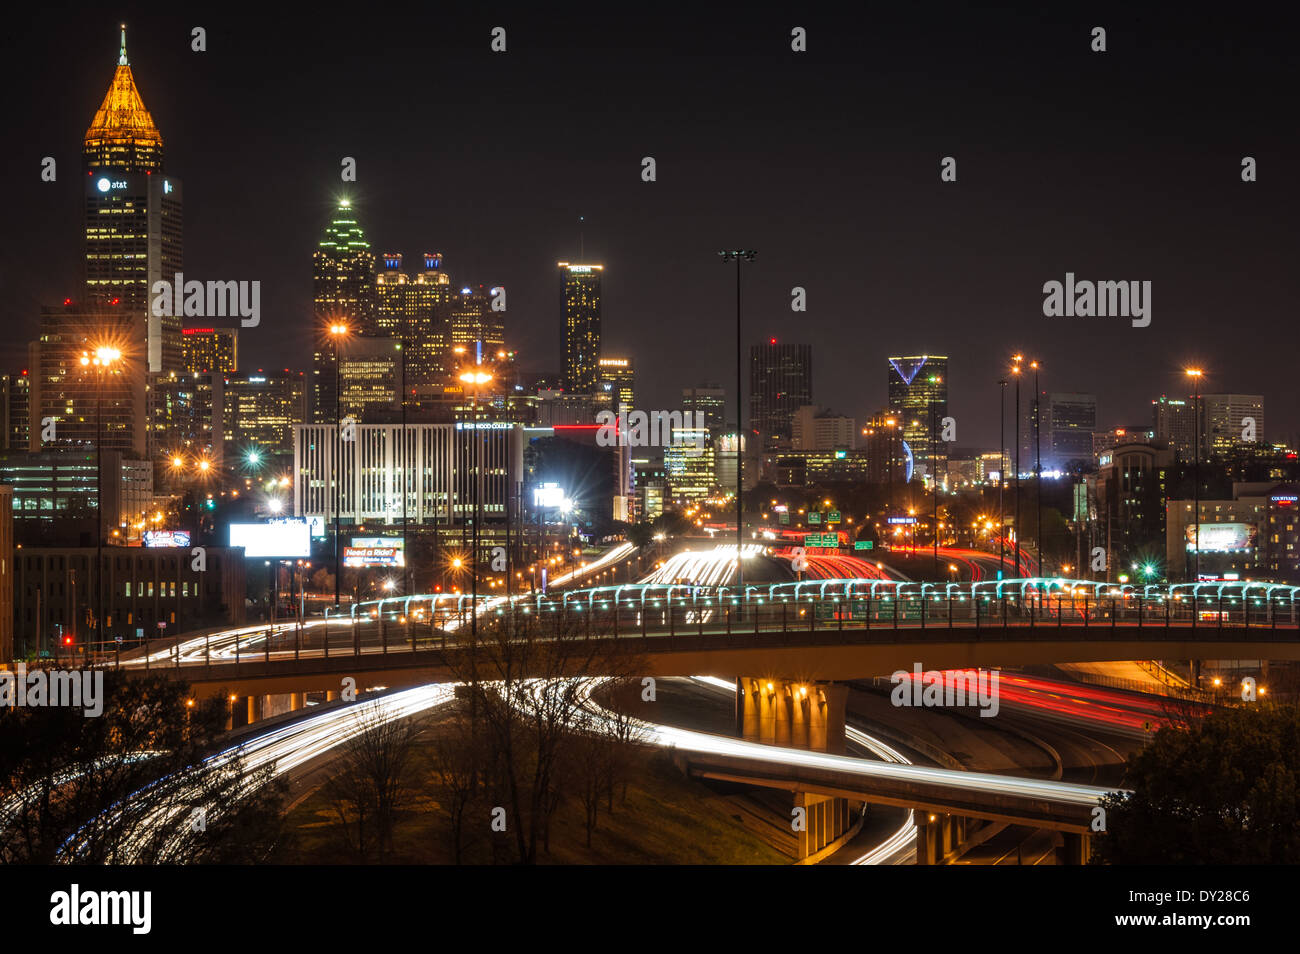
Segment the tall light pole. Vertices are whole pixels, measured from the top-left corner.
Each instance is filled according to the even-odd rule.
[[[1019,578],[1021,571],[1020,549],[1021,537],[1020,504],[1020,379],[1021,368],[1019,363],[1023,360],[1022,354],[1017,354],[1012,357],[1014,363],[1011,372],[1015,377],[1015,441],[1016,445],[1014,485],[1015,507],[1014,525],[1016,534],[1014,550],[1014,562],[1015,578]]]
[[[736,502],[737,528],[736,536],[737,550],[737,589],[743,605],[744,592],[743,567],[743,450],[742,350],[741,287],[741,262],[754,262],[757,252],[753,250],[723,250],[718,253],[724,263],[734,261],[736,265],[736,349],[737,453]]]
[[[1187,369],[1185,373],[1192,378],[1194,386],[1194,518],[1194,548],[1195,552],[1194,561],[1194,582],[1199,582],[1200,577],[1199,568],[1199,524],[1200,520],[1199,505],[1199,484],[1200,438],[1201,433],[1199,387],[1204,371],[1198,368]]]
[[[96,462],[97,478],[96,513],[96,643],[103,643],[103,592],[102,579],[103,517],[104,505],[102,471],[102,449],[103,441],[102,400],[106,374],[121,357],[121,351],[115,347],[99,346],[93,353],[83,352],[79,362],[86,369],[94,367],[98,379],[96,391]]]
[[[999,415],[1000,429],[999,449],[1000,451],[999,468],[999,580],[1005,578],[1005,511],[1004,496],[1006,459],[1005,442],[1005,401],[1007,380],[1001,378],[998,383],[1000,387],[1000,411]]]
[[[1035,495],[1036,511],[1035,534],[1036,547],[1038,551],[1038,576],[1044,576],[1043,546],[1041,536],[1041,481],[1042,477],[1040,435],[1041,435],[1040,414],[1039,361],[1034,360],[1030,365],[1034,372],[1034,427],[1035,449]]]
[[[349,330],[347,324],[335,323],[330,326],[329,331],[333,345],[334,367],[335,414],[334,451],[332,455],[332,474],[334,514],[334,555],[335,583],[334,608],[337,615],[340,605],[341,566],[340,527],[341,494],[339,482],[340,460],[342,446],[341,433],[340,349],[340,341],[348,335]]]
[[[475,508],[471,550],[472,598],[471,635],[472,643],[476,646],[477,634],[477,584],[479,553],[479,525],[481,517],[482,486],[482,461],[480,452],[482,437],[478,427],[478,397],[482,386],[493,379],[493,375],[480,369],[464,371],[459,377],[462,382],[473,387],[472,404],[472,426],[474,433]]]

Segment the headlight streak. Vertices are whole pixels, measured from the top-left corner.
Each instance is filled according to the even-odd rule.
[[[250,773],[270,764],[274,775],[285,774],[364,732],[376,714],[386,722],[406,718],[450,701],[454,696],[455,685],[447,683],[421,686],[320,713],[299,721],[272,729],[208,757],[203,764],[209,768],[219,768],[241,751]],[[183,816],[198,806],[167,804],[145,813],[136,832],[127,839],[126,862],[136,861],[154,833],[162,826],[173,826],[174,833],[165,844],[165,852],[178,852],[192,834]],[[87,826],[82,827],[64,842],[59,859],[67,863],[84,854],[85,845],[76,845]],[[163,793],[170,778],[154,780],[128,798],[148,797],[151,791]],[[229,807],[207,805],[209,822]],[[110,823],[120,818],[124,810],[114,805],[108,819]],[[250,782],[235,800],[250,795],[255,788]],[[187,792],[168,791],[183,800]]]

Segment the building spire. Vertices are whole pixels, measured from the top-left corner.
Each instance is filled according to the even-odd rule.
[[[124,22],[121,26],[121,45],[118,65],[129,65],[126,52],[125,25]]]

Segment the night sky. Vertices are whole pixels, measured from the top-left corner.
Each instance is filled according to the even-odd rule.
[[[923,4],[851,18],[792,5],[780,19],[735,2],[710,15],[696,5],[624,4],[454,9],[442,4],[299,8],[281,14],[208,4],[186,18],[140,6],[31,5],[6,17],[8,227],[0,232],[0,311],[4,370],[22,369],[41,305],[81,295],[81,139],[114,74],[120,21],[128,23],[128,53],[139,90],[165,139],[167,172],[184,181],[186,277],[262,281],[262,326],[241,332],[241,369],[311,366],[311,255],[338,196],[350,195],[375,253],[441,251],[453,281],[508,288],[507,338],[527,369],[558,367],[559,297],[556,260],[579,260],[579,216],[586,216],[584,259],[604,263],[604,353],[635,357],[640,407],[675,408],[682,387],[715,380],[734,391],[734,273],[715,256],[725,246],[759,250],[745,276],[747,344],[770,337],[813,344],[815,401],[860,418],[884,404],[889,353],[948,353],[959,446],[997,443],[997,380],[1014,350],[1043,360],[1045,389],[1097,393],[1100,426],[1149,422],[1152,396],[1187,392],[1180,369],[1191,362],[1207,368],[1206,390],[1265,394],[1267,438],[1293,440],[1299,427],[1295,300],[1300,296],[1295,234],[1300,194],[1294,31],[1271,11],[1240,3],[1205,17],[1184,9],[1108,12],[1093,3],[987,13]],[[1121,318],[1044,318],[1042,285],[1070,271],[1080,279],[1152,281],[1153,323],[1140,329]],[[790,27],[807,27],[809,52],[790,52]],[[790,313],[790,288],[808,289],[808,314]],[[942,156],[957,158],[958,182],[939,182]],[[207,53],[190,52],[190,27],[207,28]],[[357,158],[358,183],[340,182],[341,157]],[[509,52],[490,52],[490,29],[505,26]],[[39,181],[44,155],[59,160],[58,182]],[[1091,27],[1106,26],[1108,53],[1091,52]],[[1239,162],[1256,157],[1260,181],[1242,183]],[[658,182],[641,182],[641,157],[657,159]]]

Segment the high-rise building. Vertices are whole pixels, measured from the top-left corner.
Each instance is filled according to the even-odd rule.
[[[671,444],[663,449],[665,475],[673,497],[682,502],[705,499],[718,484],[715,448],[704,428],[673,428]]]
[[[400,341],[383,337],[356,337],[345,340],[341,346],[339,376],[341,418],[353,417],[357,421],[374,422],[392,421],[400,412],[403,352]]]
[[[569,390],[584,393],[594,393],[599,376],[598,362],[601,354],[601,282],[603,265],[560,262],[558,266],[561,276],[561,355],[563,386]]]
[[[136,87],[126,54],[124,28],[121,49],[111,86],[85,134],[83,146],[85,229],[85,275],[87,304],[119,307],[142,320],[140,343],[130,350],[141,351],[147,372],[166,372],[183,370],[180,315],[155,315],[150,307],[154,282],[171,281],[183,271],[183,194],[180,180],[164,173],[163,140]]]
[[[635,381],[633,360],[629,357],[603,357],[598,360],[598,379],[595,394],[598,409],[610,409],[615,412],[635,410]]]
[[[237,371],[237,328],[185,328],[182,333],[183,367],[191,373],[206,373],[229,374]]]
[[[0,376],[0,427],[4,427],[0,438],[0,449],[26,450],[29,445],[30,421],[30,390],[31,378],[24,369],[21,373]]]
[[[806,344],[781,344],[773,337],[766,344],[751,346],[750,375],[750,430],[757,436],[758,450],[789,448],[793,434],[793,418],[799,407],[812,403],[811,346]]]
[[[1193,461],[1195,454],[1196,426],[1196,415],[1193,400],[1171,399],[1164,395],[1152,401],[1154,440],[1172,449],[1179,461]]]
[[[224,443],[224,375],[211,373],[170,373],[164,374],[149,374],[147,388],[148,429],[147,459],[155,463],[156,483],[161,486],[179,486],[197,476],[193,469],[202,461],[207,461],[209,468],[220,469],[223,465]]]
[[[446,272],[442,270],[442,254],[426,252],[422,256],[423,270],[412,276],[403,271],[403,256],[397,253],[385,253],[381,258],[381,267],[376,277],[377,321],[380,334],[402,341],[406,360],[408,403],[433,396],[447,381],[451,366],[447,353],[450,346],[449,313],[456,296]]]
[[[452,298],[448,306],[448,342],[451,354],[449,365],[454,368],[463,363],[481,364],[486,359],[496,355],[504,349],[504,325],[501,312],[493,310],[492,303],[496,289],[481,285],[463,286]]]
[[[905,442],[911,453],[914,469],[933,474],[933,463],[946,458],[946,446],[939,440],[943,418],[947,416],[948,357],[935,355],[895,356],[888,359],[888,391],[889,409],[899,416]]]
[[[258,373],[227,375],[224,384],[224,434],[227,459],[234,459],[255,449],[272,456],[292,455],[294,428],[306,422],[306,392],[303,372]]]
[[[84,306],[68,301],[63,306],[47,307],[41,310],[38,340],[29,345],[30,391],[29,449],[35,451],[57,445],[94,445],[102,432],[103,447],[121,451],[128,458],[141,458],[147,449],[146,400],[144,313],[118,305]],[[98,351],[108,348],[116,353],[109,365],[99,364]]]
[[[793,421],[792,446],[795,450],[855,449],[857,432],[855,420],[811,404],[798,408]]]
[[[1203,394],[1202,452],[1211,455],[1225,455],[1242,446],[1264,442],[1264,409],[1263,396],[1254,394]]]
[[[364,234],[355,217],[350,201],[345,198],[340,201],[322,239],[313,255],[313,293],[317,340],[313,359],[312,400],[313,420],[320,422],[334,422],[336,414],[334,382],[335,368],[335,345],[339,343],[341,336],[331,336],[330,327],[338,325],[346,327],[346,337],[375,335],[378,331],[374,258]]]
[[[1073,461],[1091,462],[1092,458],[1092,435],[1096,427],[1096,398],[1092,394],[1072,392],[1051,392],[1043,395],[1041,409],[1041,455],[1045,469],[1064,469]]]
[[[728,428],[725,403],[725,389],[712,383],[699,386],[682,389],[682,412],[692,412],[694,420],[701,421],[713,437],[723,434]]]

